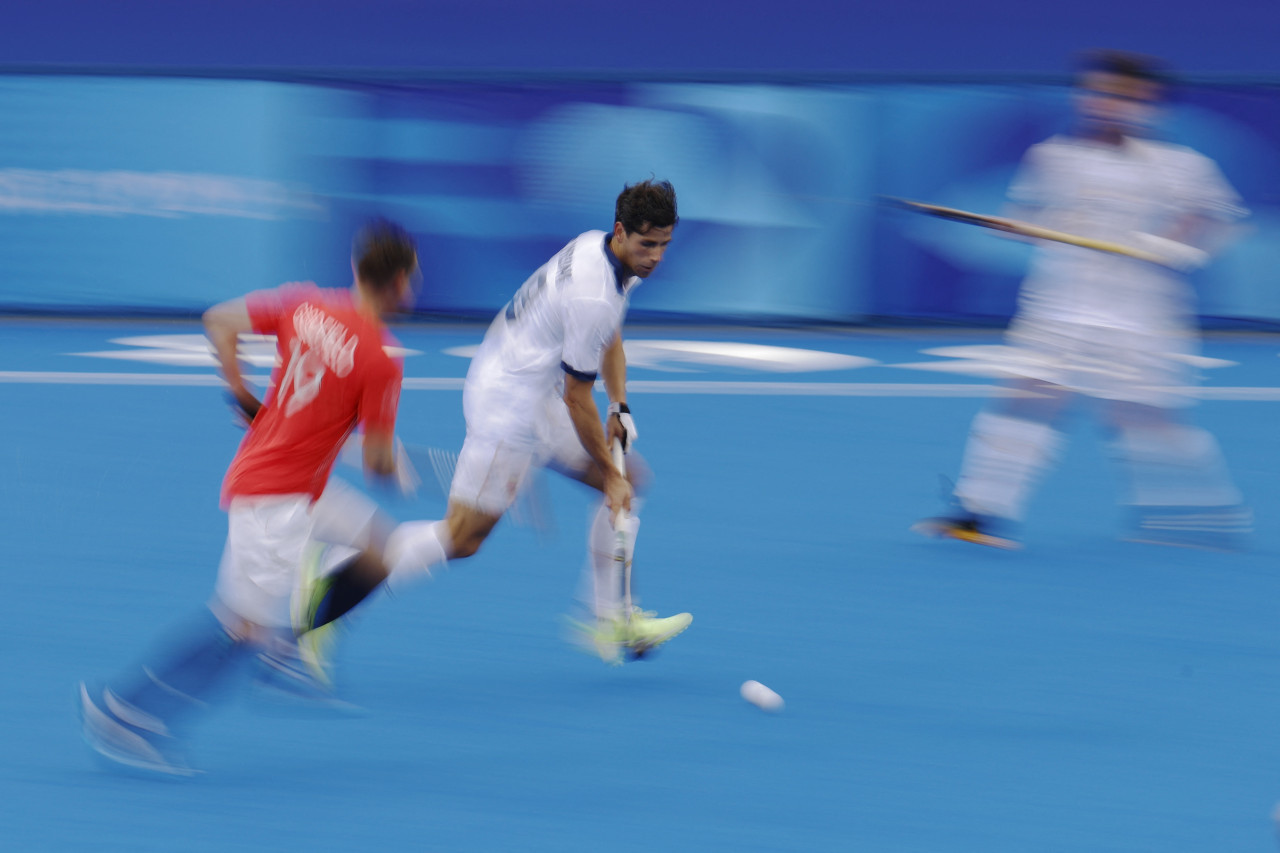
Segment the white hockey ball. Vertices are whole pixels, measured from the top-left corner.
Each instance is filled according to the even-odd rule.
[[[747,701],[768,712],[777,712],[783,709],[784,701],[779,694],[763,684],[754,680],[748,680],[743,683],[740,689],[741,696]]]

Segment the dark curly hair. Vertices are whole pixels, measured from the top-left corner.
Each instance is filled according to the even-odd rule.
[[[1077,73],[1101,72],[1146,81],[1163,87],[1171,83],[1167,65],[1157,58],[1130,52],[1106,49],[1086,51],[1079,56],[1076,65]]]
[[[645,232],[651,227],[672,227],[679,222],[675,190],[669,181],[647,180],[624,187],[615,204],[615,222],[621,223],[626,233]]]

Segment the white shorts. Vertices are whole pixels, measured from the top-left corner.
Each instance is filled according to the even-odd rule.
[[[1162,333],[1069,324],[1054,324],[1015,320],[1006,334],[1007,343],[1021,352],[1012,372],[1017,375],[1040,380],[1100,399],[1130,402],[1164,408],[1182,407],[1194,403],[1193,388],[1197,376],[1191,360],[1198,351],[1198,338],[1194,333],[1173,331]]]
[[[377,511],[376,503],[341,480],[332,477],[320,498],[313,503],[307,494],[244,497],[233,499],[228,510],[228,536],[219,568],[215,590],[217,600],[236,615],[255,624],[270,627],[290,626],[290,602],[300,575],[300,566],[308,543],[312,540],[362,549],[369,544],[372,521]]]
[[[290,601],[297,579],[305,547],[311,536],[313,525],[310,495],[292,495],[235,498],[228,509],[228,535],[217,577],[215,592],[218,602],[238,616],[254,624],[269,627],[285,627],[290,625]]]
[[[311,508],[313,519],[312,539],[318,542],[344,546],[362,550],[370,545],[374,519],[380,511],[378,504],[366,495],[339,478],[331,477],[320,497]],[[384,543],[380,541],[375,543],[380,549]]]
[[[534,468],[551,467],[570,476],[578,477],[590,467],[591,459],[581,444],[563,401],[559,396],[551,395],[532,408],[531,416],[504,435],[490,428],[477,428],[477,423],[490,427],[491,422],[482,417],[485,405],[508,405],[495,395],[477,396],[471,399],[472,406],[466,407],[468,430],[457,463],[450,490],[450,501],[477,509],[490,516],[500,516],[513,504]]]

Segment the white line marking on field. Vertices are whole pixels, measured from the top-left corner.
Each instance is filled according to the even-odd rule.
[[[627,389],[639,393],[682,395],[692,394],[754,396],[859,397],[921,397],[950,398],[1006,396],[1016,392],[996,384],[938,383],[885,383],[683,380],[631,380]],[[29,371],[0,371],[0,384],[99,385],[173,387],[217,387],[225,384],[219,375],[202,373],[136,373]],[[1225,401],[1280,401],[1280,387],[1206,387],[1189,390],[1190,394],[1201,399]],[[462,377],[406,377],[401,385],[405,391],[460,391],[464,381]],[[249,382],[264,388],[269,382],[270,376],[246,376]]]
[[[819,350],[725,341],[706,341],[630,339],[623,341],[627,365],[665,372],[700,372],[708,368],[728,368],[773,373],[815,372],[860,369],[879,364],[876,359]],[[478,343],[444,348],[445,354],[471,360],[479,348]]]

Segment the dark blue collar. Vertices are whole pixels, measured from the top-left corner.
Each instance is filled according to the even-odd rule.
[[[612,233],[607,233],[604,238],[604,252],[606,259],[614,271],[615,277],[615,284],[619,293],[625,295],[625,284],[632,276],[631,272],[615,255],[610,245]]]

